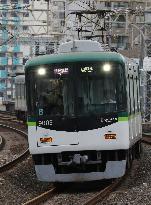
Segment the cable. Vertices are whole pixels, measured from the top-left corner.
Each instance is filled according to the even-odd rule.
[[[11,37],[1,44],[0,45],[1,46],[5,45],[6,43],[11,42],[9,41],[15,37],[13,36],[11,36]]]

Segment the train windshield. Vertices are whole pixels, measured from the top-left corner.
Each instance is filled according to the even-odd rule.
[[[30,108],[29,112],[43,116],[66,116],[70,117],[75,116],[79,116],[98,115],[108,113],[112,113],[126,110],[126,95],[125,74],[124,67],[118,63],[110,62],[73,62],[75,63],[57,64],[40,66],[29,71],[29,76],[30,80],[28,86],[29,94],[28,103]]]

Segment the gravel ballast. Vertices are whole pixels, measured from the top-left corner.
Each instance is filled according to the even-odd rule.
[[[35,175],[34,167],[30,156],[28,159],[21,163],[11,170],[4,173],[0,174],[0,205],[20,205],[25,202],[32,198],[37,196],[41,193],[48,190],[52,187],[52,183],[39,182]],[[135,172],[132,170],[123,183],[112,193],[111,193],[109,197],[102,202],[100,202],[96,205],[109,205],[113,204],[120,205],[127,205],[131,204],[144,205],[151,205],[151,150],[151,146],[147,145],[143,145],[143,154],[140,162],[134,165]],[[93,195],[95,193],[92,191],[88,191],[84,193],[77,192],[67,193],[53,197],[55,198],[51,202],[47,202],[44,204],[65,205],[75,205],[82,204],[84,197],[85,200]]]
[[[27,157],[29,158],[15,167],[11,170],[0,174],[0,205],[6,205],[4,204],[11,205],[20,205],[33,198],[49,189],[52,185],[53,184],[40,182],[36,179],[34,168],[31,157]]]
[[[98,205],[151,205],[151,146],[147,145],[143,145],[143,153],[141,159],[138,163],[136,162],[133,163],[133,168],[130,172],[128,176],[125,180],[121,185],[121,186],[117,188],[114,192],[112,192],[108,198],[102,202],[97,204]]]

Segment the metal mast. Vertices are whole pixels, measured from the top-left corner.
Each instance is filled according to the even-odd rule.
[[[74,38],[85,38],[89,39],[92,38],[98,41],[108,43],[109,47],[116,50],[125,56],[135,59],[140,64],[140,69],[144,69],[143,62],[144,57],[151,56],[151,4],[150,0],[142,0],[126,1],[114,0],[84,1],[76,0],[71,3],[67,4],[66,31],[67,36],[65,40],[70,40]],[[143,121],[150,121],[151,115],[151,68],[148,70],[143,71],[146,81],[145,79],[141,85],[142,95],[142,105]]]

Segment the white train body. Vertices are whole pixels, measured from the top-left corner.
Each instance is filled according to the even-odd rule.
[[[103,150],[127,150],[138,141],[141,137],[141,117],[139,114],[129,121],[123,120],[103,128],[98,129],[90,131],[83,131],[76,133],[75,132],[71,133],[54,131],[49,131],[45,129],[41,128],[37,128],[37,129],[33,126],[29,127],[29,134],[30,132],[29,139],[30,151],[32,155],[38,154],[57,153],[61,153],[67,151],[69,152],[85,150],[94,150],[98,151]],[[102,172],[80,173],[60,174],[56,174],[53,165],[49,164],[50,165],[35,165],[36,173],[37,171],[37,176],[40,180],[45,181],[59,182],[80,181],[98,180],[103,179],[115,178],[123,176],[125,172],[126,166],[126,159],[124,160],[108,160],[106,165],[106,169]],[[53,142],[48,143],[44,144],[40,142],[40,138],[44,136],[49,137],[51,136],[53,138]],[[105,139],[105,135],[109,133],[110,134],[116,134],[116,139]],[[38,146],[38,151],[36,150]],[[32,136],[36,136],[35,138]]]
[[[114,178],[120,177],[124,175],[126,169],[135,157],[139,157],[140,151],[140,142],[142,134],[139,95],[139,78],[138,65],[123,58],[120,54],[108,52],[92,52],[88,54],[81,51],[81,53],[61,54],[50,56],[38,57],[28,62],[26,66],[26,80],[28,80],[27,90],[28,114],[28,132],[29,148],[34,160],[36,173],[39,180],[43,181],[60,182],[87,181]],[[88,62],[85,67],[80,67],[82,74],[80,72],[81,80],[85,79],[85,72],[91,82],[88,89],[91,101],[90,105],[95,106],[96,115],[92,114],[93,109],[88,107],[87,97],[84,91],[86,84],[82,85],[78,78],[76,80],[76,89],[79,89],[78,98],[79,101],[72,105],[72,100],[64,109],[64,115],[54,114],[50,112],[49,116],[45,111],[45,108],[40,105],[40,97],[43,95],[41,90],[46,88],[39,87],[38,83],[42,80],[45,83],[47,76],[44,81],[41,76],[37,78],[38,69],[45,68],[45,65],[48,65],[47,69],[50,69],[49,65],[53,65],[58,62],[63,64],[65,67],[58,67],[54,69],[56,80],[56,71],[59,76],[58,80],[65,78],[64,84],[67,82],[68,69],[71,62]],[[112,99],[106,103],[102,102],[101,106],[93,103],[100,102],[95,96],[92,91],[97,93],[97,89],[101,89],[101,87],[97,88],[95,80],[92,85],[93,76],[99,80],[92,72],[96,69],[94,63],[91,65],[90,61],[95,62],[101,62],[100,69],[104,65],[104,61],[112,64],[113,68],[117,69],[118,63],[122,63],[125,71],[120,71],[119,79],[114,75],[118,89],[114,91],[114,98],[116,95],[116,102]],[[79,113],[77,118],[73,115],[65,117],[66,111],[72,110],[72,106],[77,110],[76,103],[78,103]],[[63,98],[64,106],[72,93],[69,92],[66,99],[65,94],[68,90],[66,85],[64,85]],[[82,115],[83,110],[81,109],[83,105],[82,96],[84,100],[85,109],[89,110],[89,115]],[[113,87],[109,88],[102,88],[107,90],[109,97],[113,96],[111,92]],[[115,107],[118,100],[119,108]],[[108,66],[103,70],[108,72]],[[34,96],[31,93],[40,93]],[[34,83],[29,80],[36,79]],[[112,82],[110,77],[107,82]],[[107,78],[104,76],[101,81]],[[68,88],[72,90],[72,86]],[[121,95],[122,89],[124,93]],[[74,99],[78,99],[76,95]],[[46,75],[44,73],[39,75]],[[34,91],[30,93],[33,88]],[[106,76],[106,74],[101,75]]]

